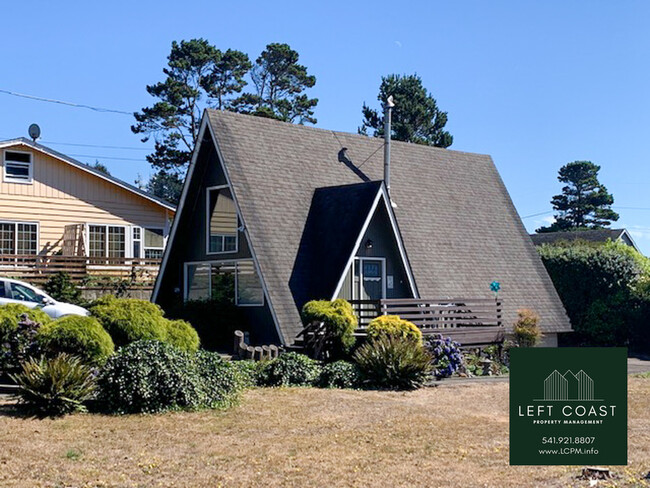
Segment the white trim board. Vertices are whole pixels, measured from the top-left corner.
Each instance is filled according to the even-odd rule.
[[[331,299],[334,300],[339,294],[341,290],[347,274],[352,264],[361,245],[362,240],[376,212],[379,201],[383,199],[386,210],[387,210],[402,262],[405,269],[411,290],[415,298],[419,298],[419,294],[402,239],[392,207],[383,181],[359,234],[357,238],[351,254],[336,287]]]

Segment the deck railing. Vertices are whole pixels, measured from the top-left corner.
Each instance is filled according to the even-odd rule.
[[[158,273],[161,261],[160,259],[72,256],[52,255],[26,255],[0,254],[0,276],[22,279],[34,284],[39,284],[46,281],[53,275],[59,272],[66,272],[74,282],[79,282],[90,277],[106,277],[131,280],[136,284],[143,286],[150,286],[154,283]]]
[[[359,328],[357,332],[363,334],[364,329],[371,320],[380,315],[396,315],[417,325],[424,335],[435,334],[439,333],[446,337],[450,337],[465,346],[472,346],[498,343],[502,342],[505,336],[505,328],[502,322],[502,301],[489,298],[456,298],[452,299],[392,299],[374,300],[352,300],[351,303],[359,320]]]

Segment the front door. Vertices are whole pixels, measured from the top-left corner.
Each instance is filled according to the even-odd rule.
[[[356,258],[354,265],[353,299],[364,300],[379,300],[386,297],[385,274],[385,259],[379,258]]]

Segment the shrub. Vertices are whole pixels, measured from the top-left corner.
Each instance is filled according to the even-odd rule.
[[[392,337],[400,337],[414,340],[420,342],[422,341],[422,334],[419,328],[411,322],[402,319],[396,315],[383,315],[374,319],[368,324],[367,331],[368,337],[372,338],[376,338],[382,335],[388,335]]]
[[[359,368],[356,364],[341,360],[328,364],[323,367],[319,380],[318,385],[325,388],[358,388],[361,384],[361,374]]]
[[[225,361],[218,353],[201,350],[197,353],[194,358],[202,384],[203,396],[200,406],[204,408],[223,408],[231,406],[237,403],[240,390],[248,386],[248,384],[232,361]]]
[[[328,337],[324,349],[325,357],[332,359],[346,357],[354,345],[355,341],[354,332],[357,326],[357,319],[350,303],[343,299],[337,299],[333,301],[321,300],[314,300],[307,303],[303,306],[302,313],[303,324],[308,325],[315,322],[322,322],[325,327],[326,333]]]
[[[318,362],[305,355],[292,352],[281,354],[278,358],[266,362],[261,368],[259,382],[265,386],[309,386],[314,384],[320,376],[321,368]]]
[[[102,364],[114,351],[114,345],[110,336],[96,319],[92,317],[69,315],[47,324],[38,330],[37,339],[43,352],[50,357],[60,353],[67,353],[78,357],[88,364]]]
[[[240,360],[232,362],[239,377],[239,381],[243,388],[249,388],[262,385],[262,373],[268,361]]]
[[[518,318],[514,325],[513,334],[514,343],[519,347],[533,347],[539,343],[543,336],[539,324],[540,316],[533,311],[528,309],[517,310]]]
[[[68,274],[64,272],[58,272],[50,278],[48,280],[43,286],[44,291],[48,293],[55,300],[78,305],[84,305],[85,301],[81,297],[81,289],[74,284]]]
[[[571,320],[574,332],[560,338],[562,344],[585,345],[622,345],[626,343],[629,327],[628,318],[616,324],[598,324],[594,322],[595,317],[601,317],[605,304],[610,311],[626,313],[632,293],[636,288],[640,288],[647,269],[646,263],[636,254],[622,248],[618,245],[593,245],[577,242],[577,243],[553,246],[545,245],[538,248],[539,253]],[[618,337],[617,343],[607,342],[592,329],[618,327],[619,331],[606,333],[611,337]],[[611,309],[618,300],[626,302],[622,309]],[[598,310],[590,310],[598,302],[595,306]]]
[[[77,358],[63,353],[51,359],[42,357],[38,359],[32,358],[22,364],[22,371],[12,377],[19,386],[18,395],[19,399],[40,413],[47,415],[62,415],[79,411],[86,411],[83,403],[91,398],[95,391],[95,382],[92,369]]]
[[[20,304],[9,304],[0,307],[0,372],[14,370],[18,368],[21,362],[31,357],[35,357],[40,355],[39,345],[36,339],[37,332],[42,323],[49,323],[52,319],[39,309],[32,309]]]
[[[110,335],[114,343],[117,347],[141,340],[152,340],[165,341],[167,337],[166,320],[160,307],[148,301],[135,299],[118,298],[108,295],[94,301],[90,308],[92,315],[96,317]]]
[[[356,351],[354,358],[364,377],[364,381],[373,387],[403,389],[412,389],[420,387],[426,380],[431,371],[431,356],[420,343],[403,337],[381,334],[377,337],[369,340]]]
[[[12,303],[0,306],[0,344],[6,341],[8,336],[14,332],[22,315],[27,315],[28,319],[43,324],[50,322],[52,319],[44,312],[38,308],[33,309],[21,304]]]
[[[199,337],[196,331],[188,322],[181,320],[166,320],[166,342],[186,352],[194,352],[198,351],[200,343]]]
[[[197,409],[204,403],[204,390],[198,369],[191,355],[169,345],[156,341],[137,341],[121,348],[105,363],[98,376],[99,400],[110,413],[151,413],[180,408]]]
[[[450,377],[454,373],[461,367],[463,357],[460,348],[460,344],[448,338],[444,338],[440,333],[427,337],[425,344],[427,349],[432,357],[433,374],[438,379]]]

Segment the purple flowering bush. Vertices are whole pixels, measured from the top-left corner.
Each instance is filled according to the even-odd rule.
[[[462,355],[459,343],[454,341],[449,338],[444,338],[440,333],[426,337],[425,345],[433,357],[433,374],[438,379],[450,377],[454,373],[461,367],[462,361]]]

